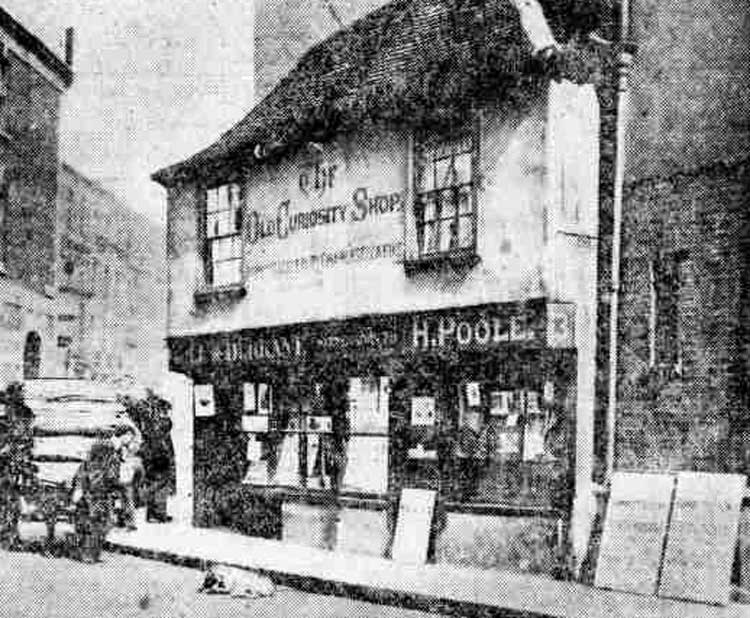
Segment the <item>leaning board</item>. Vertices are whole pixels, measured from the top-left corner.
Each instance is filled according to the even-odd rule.
[[[425,564],[427,556],[430,532],[435,503],[436,492],[431,490],[404,488],[401,493],[398,514],[391,555],[393,560],[400,563],[413,564]]]
[[[599,587],[651,595],[656,594],[658,577],[675,477],[668,475],[627,473],[618,472],[613,475],[610,497],[605,519],[595,577],[595,586]]]
[[[678,476],[677,487],[663,564],[658,596],[724,605],[729,602],[731,572],[738,535],[740,511],[746,481],[743,475],[682,472]]]

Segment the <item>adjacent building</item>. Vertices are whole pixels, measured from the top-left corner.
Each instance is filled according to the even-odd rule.
[[[60,169],[58,184],[57,222],[58,236],[56,268],[58,296],[57,301],[56,375],[104,380],[133,380],[143,384],[152,384],[166,370],[166,284],[163,227],[132,210],[107,188],[63,163]]]
[[[750,150],[750,99],[750,11],[746,2],[730,0],[718,3],[632,1],[630,38],[638,46],[629,81],[630,109],[627,122],[620,335],[615,463],[618,469],[662,471],[693,470],[748,472],[747,449],[749,408],[748,393],[748,289],[750,273],[748,246],[748,154]]]
[[[58,162],[58,134],[61,98],[73,80],[70,52],[66,62],[53,53],[44,43],[0,7],[0,383],[48,374],[56,364],[55,250],[56,243],[55,214]]]
[[[243,120],[203,151],[153,175],[168,191],[167,255],[169,278],[168,332],[170,367],[195,381],[195,521],[201,525],[227,525],[248,532],[345,551],[389,555],[399,491],[407,486],[435,489],[439,514],[430,551],[437,561],[551,572],[557,570],[571,518],[588,519],[592,477],[597,301],[599,105],[585,68],[593,56],[581,41],[592,25],[572,4],[547,19],[533,5],[506,0],[490,3],[419,0],[386,4],[316,44]]]

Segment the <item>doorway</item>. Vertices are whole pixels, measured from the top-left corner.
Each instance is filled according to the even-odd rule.
[[[41,357],[41,339],[38,333],[32,331],[27,334],[24,348],[23,367],[23,376],[25,380],[34,379],[39,378]]]

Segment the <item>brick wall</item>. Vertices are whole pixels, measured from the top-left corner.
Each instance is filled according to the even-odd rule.
[[[6,136],[0,142],[0,160],[4,166],[8,195],[4,237],[6,269],[9,277],[20,280],[33,289],[43,292],[44,286],[54,284],[55,208],[57,177],[57,163],[60,92],[44,77],[10,51],[10,65],[7,79],[8,95],[0,110],[0,127]]]
[[[631,186],[626,195],[625,205],[620,334],[620,379],[617,464],[619,468],[652,469],[695,469],[722,470],[744,468],[744,449],[737,448],[744,435],[743,419],[747,409],[745,352],[747,288],[747,197],[748,163],[732,165],[719,164],[689,172],[646,180]],[[665,354],[670,345],[679,345],[680,356],[677,362]],[[673,285],[673,308],[663,301],[670,296],[663,285],[668,279]]]
[[[633,0],[632,36],[638,47],[631,79],[632,98],[628,142],[628,173],[637,178],[671,174],[675,170],[707,164],[720,159],[734,159],[745,154],[750,146],[750,99],[747,94],[750,83],[750,20],[747,0]]]

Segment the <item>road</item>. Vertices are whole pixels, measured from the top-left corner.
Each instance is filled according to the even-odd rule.
[[[426,618],[436,615],[327,596],[316,595],[280,587],[274,596],[260,599],[239,599],[197,592],[202,580],[201,571],[128,556],[105,553],[101,563],[94,565],[83,564],[66,558],[47,558],[36,554],[0,551],[0,615],[9,618],[186,618],[253,617],[286,616],[333,618],[367,617],[384,618]]]

